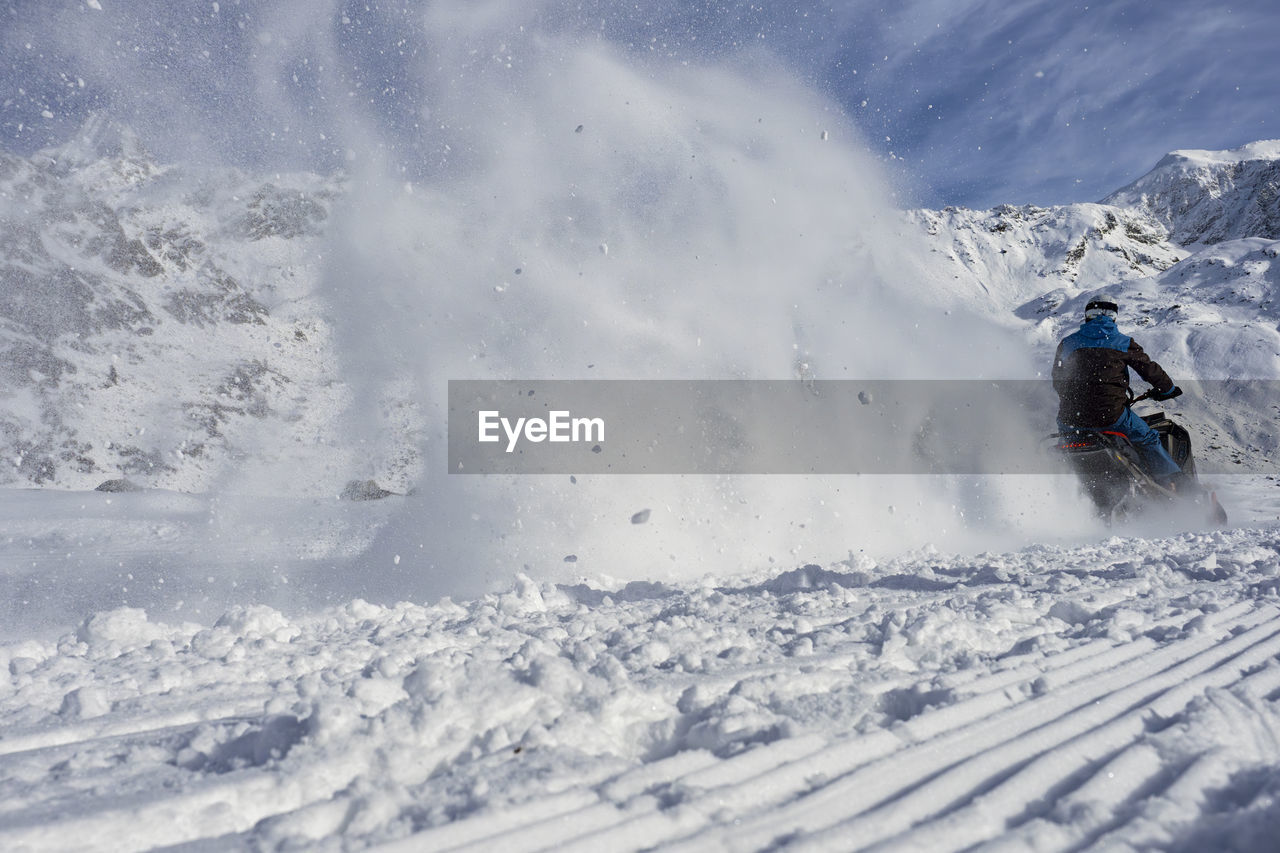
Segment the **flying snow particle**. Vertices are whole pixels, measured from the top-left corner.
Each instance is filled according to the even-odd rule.
[[[602,255],[608,256],[609,247],[607,243],[601,243],[599,248]]]
[[[874,400],[871,394],[865,391],[860,391],[858,394],[858,399],[861,404],[868,405]]]
[[[829,137],[828,131],[824,130],[821,133],[821,141],[827,141]]]
[[[646,508],[632,515],[630,519],[631,523],[637,525],[646,523],[649,519],[651,513],[650,509]]]
[[[87,6],[92,9],[99,11],[103,10],[100,4],[99,0],[86,0]]]

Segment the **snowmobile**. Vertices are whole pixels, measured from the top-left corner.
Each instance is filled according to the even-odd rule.
[[[1051,449],[1066,460],[1102,519],[1111,524],[1164,508],[1183,506],[1200,507],[1206,512],[1210,523],[1226,525],[1227,516],[1215,493],[1199,483],[1189,435],[1186,429],[1160,411],[1140,416],[1160,437],[1162,444],[1183,471],[1172,487],[1159,483],[1146,473],[1137,451],[1122,432],[1107,430],[1083,430],[1052,434],[1045,441],[1052,442]],[[1130,406],[1151,396],[1149,391],[1136,397],[1130,391]]]

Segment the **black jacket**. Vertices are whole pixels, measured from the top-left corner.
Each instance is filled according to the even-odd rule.
[[[1111,425],[1120,418],[1128,402],[1129,367],[1161,394],[1173,388],[1173,382],[1160,365],[1151,359],[1135,341],[1120,333],[1113,319],[1103,316],[1086,321],[1078,331],[1068,336],[1059,345],[1052,370],[1053,385],[1060,398],[1058,420],[1062,424],[1093,428]]]

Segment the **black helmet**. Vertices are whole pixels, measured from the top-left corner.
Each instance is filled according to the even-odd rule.
[[[1095,298],[1086,305],[1084,316],[1087,321],[1100,316],[1108,317],[1114,321],[1117,317],[1118,313],[1118,305],[1113,301],[1103,298]]]

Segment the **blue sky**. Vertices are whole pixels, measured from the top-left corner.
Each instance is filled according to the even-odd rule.
[[[1280,28],[1280,4],[1267,0],[1216,4],[1183,0],[1090,2],[1047,0],[912,0],[908,2],[662,2],[469,0],[462,3],[221,0],[217,3],[140,0],[87,0],[0,0],[0,147],[23,154],[67,138],[90,110],[101,109],[132,124],[162,157],[202,156],[251,165],[327,167],[337,162],[329,139],[292,140],[303,121],[323,127],[326,105],[345,92],[357,92],[369,105],[369,120],[402,137],[430,103],[433,91],[414,75],[443,45],[475,40],[476,50],[492,52],[494,34],[544,32],[607,40],[642,61],[707,63],[747,50],[765,49],[842,106],[901,180],[912,204],[971,206],[1096,200],[1145,172],[1172,148],[1230,148],[1256,139],[1280,137],[1280,62],[1274,39]]]

